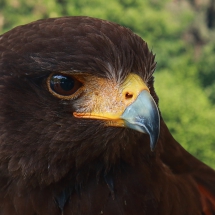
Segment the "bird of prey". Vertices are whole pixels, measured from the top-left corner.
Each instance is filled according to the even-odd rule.
[[[41,20],[17,27],[0,36],[0,215],[7,215],[170,215],[210,215],[215,214],[215,172],[210,168],[185,151],[172,137],[163,119],[158,106],[158,97],[155,92],[153,73],[156,67],[155,56],[148,47],[146,42],[130,30],[117,24],[111,22],[89,17],[64,17]]]

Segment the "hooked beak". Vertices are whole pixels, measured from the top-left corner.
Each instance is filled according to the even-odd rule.
[[[93,106],[90,112],[74,112],[73,115],[78,118],[96,119],[105,121],[107,126],[126,127],[136,130],[140,132],[148,134],[150,137],[150,147],[152,151],[154,150],[159,137],[160,129],[160,118],[158,109],[156,104],[150,93],[148,88],[141,78],[135,74],[130,74],[123,83],[119,86],[115,85],[115,86],[111,92],[115,89],[117,89],[115,93],[110,94],[110,85],[113,84],[110,80],[103,80],[100,88],[99,89],[99,94],[94,99],[92,91],[91,96],[92,97],[85,99],[90,102]],[[98,82],[102,80],[98,80]]]
[[[125,122],[125,126],[143,133],[145,133],[149,134],[150,138],[150,147],[152,151],[153,151],[157,143],[160,131],[160,118],[158,109],[156,104],[152,97],[148,91],[145,90],[140,93],[135,101],[130,105],[126,108],[124,112],[120,118],[124,120]]]

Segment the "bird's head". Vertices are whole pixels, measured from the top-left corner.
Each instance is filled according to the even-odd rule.
[[[66,17],[62,18],[42,20],[18,27],[6,33],[0,37],[0,121],[0,168],[4,169],[5,175],[10,174],[15,178],[21,176],[49,184],[62,178],[71,171],[90,164],[98,165],[98,161],[111,165],[120,159],[129,160],[138,141],[148,150],[154,150],[159,134],[159,124],[160,118],[157,106],[158,100],[153,87],[153,73],[156,65],[154,58],[145,41],[128,29],[111,22],[87,17]]]

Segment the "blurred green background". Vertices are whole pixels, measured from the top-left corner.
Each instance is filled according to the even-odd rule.
[[[145,40],[156,55],[157,65],[157,69],[155,75],[155,83],[156,91],[160,99],[160,109],[165,120],[174,137],[191,153],[215,169],[215,59],[215,0],[98,0],[0,0],[0,34],[5,32],[18,25],[24,24],[38,19],[63,16],[68,15],[84,15],[96,17],[116,22],[131,29]]]

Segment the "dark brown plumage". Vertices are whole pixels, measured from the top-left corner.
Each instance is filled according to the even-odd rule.
[[[153,144],[149,135],[129,128],[124,128],[121,121],[113,119],[109,120],[92,117],[95,110],[103,116],[103,110],[112,111],[124,110],[124,100],[113,95],[121,95],[125,87],[121,88],[131,74],[142,79],[140,86],[146,85],[144,91],[149,90],[151,95],[158,105],[158,99],[153,86],[153,74],[155,67],[154,56],[143,40],[128,29],[107,21],[86,17],[67,17],[63,18],[40,20],[11,30],[0,37],[0,174],[0,214],[9,215],[73,215],[101,214],[114,215],[166,215],[170,214],[179,215],[209,215],[215,213],[215,172],[189,154],[173,139],[161,117],[160,126],[160,135],[155,150],[151,151]],[[126,107],[138,100],[140,92],[135,95],[132,90],[125,93]],[[74,91],[69,92],[71,83],[76,87]]]

